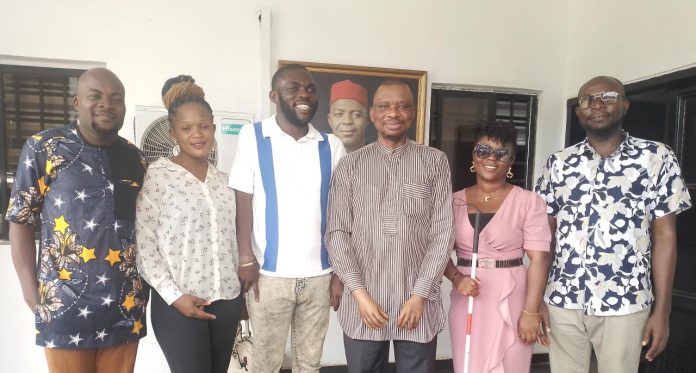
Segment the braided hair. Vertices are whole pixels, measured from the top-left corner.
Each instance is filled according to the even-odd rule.
[[[486,137],[503,145],[512,145],[513,155],[517,149],[517,131],[513,124],[509,122],[499,121],[482,121],[477,123],[477,130],[474,143],[478,143],[481,138]]]
[[[188,75],[181,75],[168,79],[165,83],[162,89],[162,99],[164,104],[168,111],[168,118],[171,126],[172,118],[176,113],[177,109],[184,104],[193,102],[201,104],[212,116],[213,111],[211,107],[205,99],[205,94],[202,88],[195,83],[195,79]]]

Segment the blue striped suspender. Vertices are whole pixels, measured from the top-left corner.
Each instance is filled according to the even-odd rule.
[[[270,139],[263,136],[261,122],[254,123],[260,171],[266,199],[265,215],[266,235],[266,247],[264,253],[264,263],[262,269],[275,273],[277,265],[279,236],[278,229],[278,205],[272,146]],[[328,254],[323,239],[326,228],[326,212],[331,173],[331,151],[327,134],[320,132],[324,141],[319,141],[318,146],[321,174],[321,191],[320,195],[321,213],[321,257],[322,269],[329,268]]]

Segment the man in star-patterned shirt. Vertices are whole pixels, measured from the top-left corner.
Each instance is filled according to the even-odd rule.
[[[145,336],[145,308],[147,301],[147,290],[136,269],[134,236],[135,200],[141,186],[146,164],[139,150],[117,134],[125,117],[124,88],[119,79],[110,70],[100,68],[87,71],[79,79],[74,105],[79,114],[79,125],[46,130],[30,137],[23,147],[6,218],[10,223],[10,237],[12,256],[26,303],[36,316],[36,344],[44,347],[50,372],[132,372],[139,339]],[[38,257],[34,241],[34,228],[40,229]]]

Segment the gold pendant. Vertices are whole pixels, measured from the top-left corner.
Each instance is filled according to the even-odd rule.
[[[492,198],[490,194],[488,195],[483,198],[485,203],[490,202],[488,201]]]

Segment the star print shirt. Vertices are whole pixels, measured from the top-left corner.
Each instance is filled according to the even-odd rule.
[[[37,272],[39,285],[36,311],[37,345],[53,348],[76,349],[102,348],[137,340],[145,335],[145,308],[147,301],[147,292],[136,268],[134,230],[135,200],[141,187],[145,169],[145,162],[139,150],[122,138],[109,147],[96,147],[83,142],[75,125],[47,130],[30,137],[22,150],[6,217],[11,222],[40,226],[40,236]]]
[[[238,255],[235,230],[235,201],[233,191],[227,187],[227,176],[209,163],[205,180],[201,181],[184,168],[168,159],[161,158],[150,165],[136,205],[136,233],[138,244],[137,264],[140,271],[145,279],[167,303],[171,304],[183,294],[190,294],[211,301],[236,298],[241,291],[237,272]]]
[[[585,141],[556,153],[549,158],[535,189],[546,202],[548,215],[556,217],[557,225],[553,264],[550,272],[545,295],[545,302],[558,307],[583,310],[586,315],[610,316],[631,314],[649,307],[654,300],[651,279],[651,239],[650,224],[654,220],[671,213],[678,213],[689,208],[691,201],[673,152],[663,144],[627,136],[614,153],[604,159]]]

